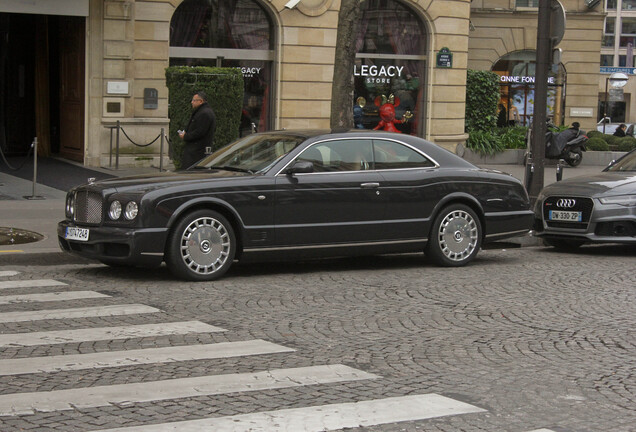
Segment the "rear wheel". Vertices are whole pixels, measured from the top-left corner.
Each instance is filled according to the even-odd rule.
[[[481,245],[482,230],[478,215],[469,207],[462,204],[453,204],[444,208],[438,215],[433,224],[430,237],[425,251],[426,255],[438,265],[456,267],[465,265],[474,259],[478,252]]]
[[[579,149],[575,149],[577,150],[571,150],[566,161],[570,166],[575,167],[581,164],[583,155],[581,150]]]
[[[171,272],[181,278],[198,281],[208,281],[218,279],[228,270],[232,263],[236,252],[236,238],[232,227],[225,217],[217,212],[210,210],[198,210],[187,215],[175,226],[170,235],[168,242],[168,249],[166,253],[166,262]]]

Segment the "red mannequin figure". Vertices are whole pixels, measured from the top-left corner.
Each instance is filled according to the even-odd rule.
[[[391,94],[388,99],[384,95],[376,97],[374,102],[377,107],[378,105],[381,120],[374,129],[375,130],[383,129],[385,131],[401,133],[395,126],[396,123],[401,124],[405,123],[414,115],[409,111],[405,112],[401,120],[397,120],[395,117],[395,107],[400,106],[400,99]]]

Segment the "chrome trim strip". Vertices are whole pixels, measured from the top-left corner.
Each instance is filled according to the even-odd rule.
[[[530,233],[530,229],[523,229],[525,230],[521,230],[506,232],[499,233],[486,235],[485,238],[507,236],[518,234],[526,233]]]
[[[148,252],[140,252],[140,255],[157,256],[164,256],[164,253],[160,252],[154,252],[156,253]]]
[[[301,151],[299,155],[295,157],[278,171],[275,176],[281,175],[288,167],[290,165],[297,160],[298,156],[310,148],[319,144],[332,141],[353,140],[362,140],[367,139],[372,141],[375,140],[381,140],[394,142],[405,146],[425,157],[432,162],[435,166],[416,168],[401,168],[374,170],[339,171],[329,172],[307,173],[298,173],[294,175],[326,174],[358,173],[368,171],[394,171],[434,169],[440,168],[439,163],[433,158],[424,152],[409,144],[400,140],[382,137],[377,137],[360,135],[353,137],[330,138],[315,142]]]
[[[242,251],[246,253],[255,252],[267,252],[274,251],[295,250],[320,249],[332,248],[355,247],[376,246],[381,245],[404,244],[410,243],[427,242],[429,238],[420,238],[418,239],[412,239],[396,241],[381,241],[375,242],[355,243],[333,244],[308,245],[304,246],[287,246],[263,248],[248,248]]]

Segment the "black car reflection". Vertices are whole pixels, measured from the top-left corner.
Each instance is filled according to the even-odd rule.
[[[480,169],[432,143],[413,136],[385,132],[355,131],[332,133],[321,131],[277,131],[251,135],[237,141],[209,156],[187,171],[106,180],[73,188],[67,195],[65,220],[59,223],[58,232],[61,249],[112,265],[159,265],[164,261],[176,276],[192,280],[213,280],[224,274],[234,260],[301,259],[316,257],[424,251],[433,262],[445,266],[462,266],[474,259],[483,243],[528,233],[533,221],[527,194],[520,182],[508,174]]]

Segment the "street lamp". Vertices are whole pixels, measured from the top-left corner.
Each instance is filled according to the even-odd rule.
[[[605,95],[604,111],[603,118],[603,134],[605,134],[606,121],[607,117],[608,95],[608,85],[611,83],[612,88],[621,88],[625,86],[627,82],[629,77],[625,74],[620,72],[613,72],[610,76],[606,78]]]

